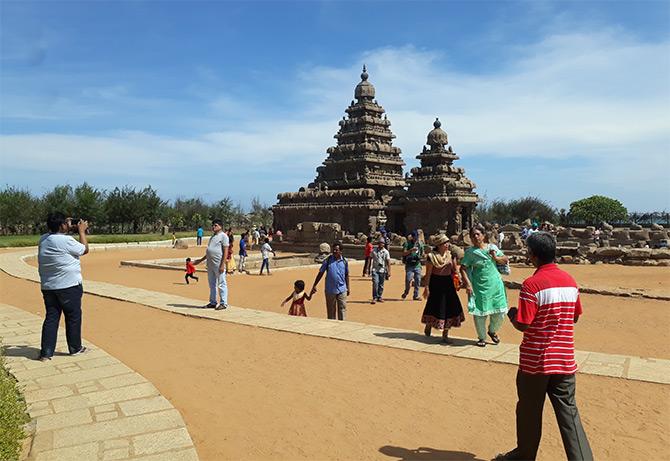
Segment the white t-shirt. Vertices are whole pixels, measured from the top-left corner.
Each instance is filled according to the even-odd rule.
[[[270,247],[269,243],[264,243],[261,248],[262,258],[264,259],[268,259],[272,250],[271,245]]]
[[[229,246],[229,237],[225,232],[221,231],[216,234],[212,235],[209,240],[206,252],[207,267],[213,269],[219,268],[222,260],[224,248]]]
[[[77,241],[71,236],[59,233],[42,235],[39,242],[38,255],[38,270],[40,277],[42,290],[55,290],[67,288],[78,285],[82,283],[81,267],[79,258],[85,253],[86,247]]]
[[[371,253],[372,261],[372,271],[378,273],[386,273],[386,261],[390,261],[390,255],[389,251],[385,248],[379,249],[379,247],[375,247]]]

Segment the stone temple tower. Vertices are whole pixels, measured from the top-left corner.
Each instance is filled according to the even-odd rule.
[[[368,75],[364,65],[360,83],[355,88],[355,99],[346,110],[348,116],[339,121],[340,129],[334,137],[337,141],[337,145],[327,149],[328,156],[321,166],[317,168],[317,177],[310,187],[336,189],[369,188],[375,190],[375,197],[386,204],[390,191],[405,186],[402,169],[404,165],[399,148],[392,146],[392,141],[395,137],[390,128],[391,123],[387,118],[384,110],[375,99],[375,88],[368,80]]]
[[[314,181],[300,191],[277,194],[278,202],[273,208],[275,227],[287,230],[295,228],[296,224],[309,221],[338,223],[349,232],[367,232],[372,223],[377,223],[379,218],[383,219],[386,206],[390,201],[394,191],[403,190],[405,183],[403,175],[403,162],[400,149],[391,145],[395,136],[390,129],[391,124],[385,115],[385,110],[375,101],[375,88],[368,80],[369,76],[364,65],[360,81],[354,91],[355,99],[345,111],[347,115],[339,123],[339,129],[335,137],[337,144],[327,149],[327,157],[321,166],[317,167],[317,175]]]
[[[428,133],[427,140],[422,152],[416,157],[420,162],[420,167],[411,168],[411,177],[407,179],[409,186],[406,194],[402,201],[405,212],[405,225],[409,230],[417,228],[435,230],[441,229],[447,231],[447,235],[457,234],[471,226],[473,222],[473,211],[478,201],[478,195],[472,191],[477,186],[466,177],[463,168],[453,166],[453,162],[459,158],[448,143],[448,135],[441,127],[441,122],[437,118],[433,125],[434,129]]]

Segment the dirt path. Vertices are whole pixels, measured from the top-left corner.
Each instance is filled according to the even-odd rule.
[[[576,328],[576,347],[582,350],[670,359],[670,347],[667,341],[667,326],[670,322],[670,302],[594,295],[582,295],[585,313]],[[157,250],[113,251],[92,253],[83,259],[84,278],[165,292],[202,300],[204,305],[209,297],[205,273],[200,282],[184,285],[182,272],[126,267],[120,267],[119,262],[124,259],[154,259],[159,258],[197,256],[203,251],[163,249]],[[352,276],[352,293],[348,305],[348,318],[353,321],[418,331],[423,330],[419,322],[424,305],[421,301],[401,301],[400,296],[404,288],[404,274],[401,266],[394,266],[392,276],[385,288],[386,303],[370,305],[371,283],[367,278]],[[288,271],[276,271],[272,276],[234,275],[229,277],[230,303],[237,306],[284,312],[279,303],[291,292],[294,279],[302,278],[310,287],[317,269],[297,269]],[[665,279],[669,268],[632,268],[642,272],[649,285]],[[318,293],[312,301],[307,303],[308,316],[325,317],[325,304],[322,293]],[[628,271],[618,277],[618,271],[630,267],[593,265],[608,272],[612,283],[634,280]],[[522,335],[506,323],[500,335],[505,342],[519,342]],[[474,337],[474,325],[469,316],[462,328],[454,330],[454,336]],[[562,266],[572,272],[579,280],[592,285],[588,272],[580,273],[582,266]],[[518,290],[508,290],[509,305],[517,305]],[[351,263],[352,274],[358,274],[361,268],[360,263]],[[466,305],[465,293],[460,291],[461,302]]]
[[[514,444],[515,367],[303,336],[174,315],[146,307],[86,295],[84,301],[84,335],[149,379],[183,414],[202,460],[321,459],[449,459],[484,460]],[[580,375],[578,397],[583,420],[597,459],[662,459],[669,443],[667,422],[670,418],[670,386]],[[0,274],[0,285],[3,301],[36,313],[43,311],[38,285]],[[545,428],[540,460],[560,459],[564,457],[553,413],[548,405],[545,415]]]

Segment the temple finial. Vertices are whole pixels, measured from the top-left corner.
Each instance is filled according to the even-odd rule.
[[[366,65],[364,63],[363,68],[363,70],[361,75],[361,79],[364,81],[367,81],[368,77]]]

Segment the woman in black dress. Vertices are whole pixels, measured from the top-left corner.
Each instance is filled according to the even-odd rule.
[[[426,325],[424,331],[426,336],[430,336],[432,328],[443,329],[443,342],[450,344],[448,335],[449,329],[453,327],[459,327],[465,320],[463,309],[455,288],[452,274],[457,273],[457,261],[452,256],[449,250],[449,239],[444,235],[440,234],[434,238],[435,250],[427,255],[426,270],[426,286],[422,297],[427,300],[422,317],[421,322]]]

